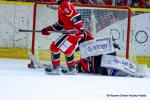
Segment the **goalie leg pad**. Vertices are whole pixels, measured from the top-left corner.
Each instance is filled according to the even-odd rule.
[[[107,55],[103,55],[102,57],[101,66],[107,68],[115,69],[120,71],[121,72],[128,74],[129,76],[138,77],[143,77],[145,74],[145,72],[141,72],[141,70],[138,70],[139,67],[127,59],[118,57],[117,56]]]
[[[105,69],[107,70],[107,74],[110,76],[127,76],[129,75],[123,72],[112,68],[107,68],[109,69]]]

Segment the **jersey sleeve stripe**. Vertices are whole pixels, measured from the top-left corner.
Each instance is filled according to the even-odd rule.
[[[71,18],[72,23],[74,23],[74,25],[79,24],[77,23],[82,22],[81,17],[81,16],[82,15],[79,14],[75,15],[75,16]]]
[[[54,26],[53,27],[54,29],[59,31],[63,29],[63,28],[60,24],[56,23],[52,25]]]

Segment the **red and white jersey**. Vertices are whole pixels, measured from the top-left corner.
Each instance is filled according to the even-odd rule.
[[[58,9],[58,23],[59,23],[63,24],[63,28],[66,30],[73,29],[73,28],[77,28],[78,30],[82,28],[83,28],[82,21],[81,20],[81,16],[76,10],[72,3],[68,2],[69,1],[65,1],[61,3]]]

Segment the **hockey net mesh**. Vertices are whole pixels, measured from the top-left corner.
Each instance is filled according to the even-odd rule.
[[[123,56],[126,57],[128,52],[132,50],[128,50],[130,48],[127,48],[127,35],[130,30],[129,27],[130,24],[129,19],[129,10],[131,9],[120,7],[109,7],[91,6],[93,7],[87,6],[83,6],[79,5],[81,6],[75,6],[78,12],[81,14],[84,27],[86,29],[92,33],[94,37],[100,39],[107,38],[111,35],[117,40],[121,47],[121,48],[122,49],[117,51],[117,55]],[[57,20],[57,5],[53,5],[48,3],[39,3],[35,5],[34,17],[33,20],[34,26],[33,26],[35,30],[40,30],[45,27],[49,25],[54,24]],[[52,41],[53,41],[62,33],[53,33],[53,32],[48,36],[43,36],[43,35],[39,33],[35,33],[35,37],[32,41],[32,51],[37,59],[50,62],[51,57],[49,48]],[[75,58],[78,59],[80,56],[79,52],[76,52],[75,54]],[[62,62],[65,62],[64,56],[62,54],[61,58]]]

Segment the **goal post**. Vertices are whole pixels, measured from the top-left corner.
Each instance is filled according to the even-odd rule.
[[[130,47],[131,47],[130,43],[130,39],[131,13],[132,13],[130,7],[122,6],[105,6],[78,4],[74,4],[74,5],[77,10],[81,15],[82,20],[84,28],[90,32],[91,32],[94,37],[99,39],[100,38],[107,38],[111,35],[116,38],[116,40],[120,43],[122,48],[117,54],[126,57],[128,60],[130,57]],[[43,28],[56,22],[58,18],[57,13],[57,9],[58,5],[54,3],[46,2],[35,2],[34,6],[33,17],[33,24],[32,41],[32,45],[31,50],[35,57],[40,60],[49,63],[50,61],[50,52],[49,47],[51,42],[57,38],[60,34],[58,33],[53,33],[53,32],[48,36],[43,36],[42,34],[34,32],[36,31],[34,30],[39,30]],[[75,56],[79,57],[80,55],[78,51],[76,54],[75,52]],[[64,60],[63,56],[62,55],[62,60]]]

